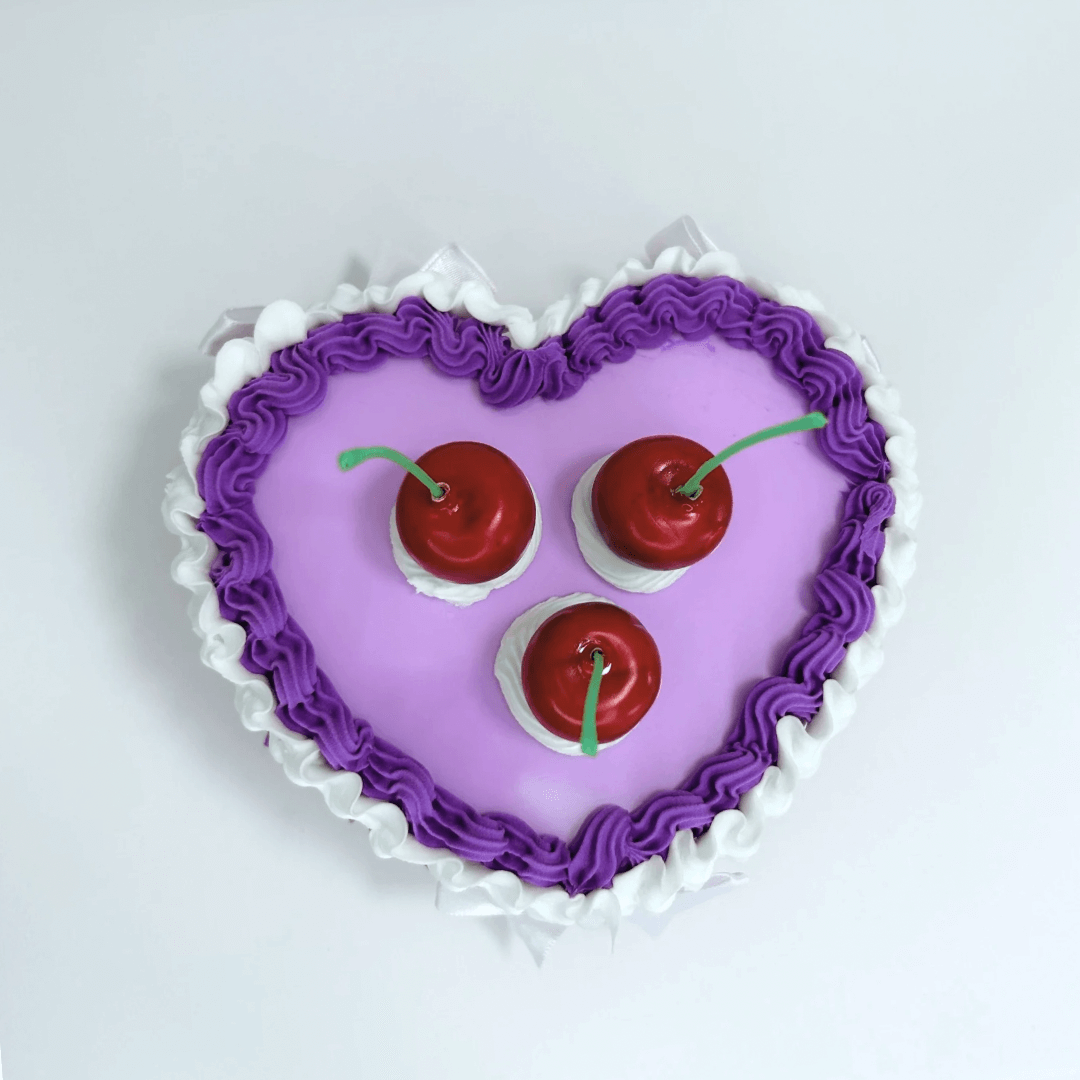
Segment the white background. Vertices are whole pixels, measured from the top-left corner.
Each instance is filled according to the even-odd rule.
[[[4,528],[0,652],[0,1036],[8,1080],[39,1078],[548,1077],[1050,1078],[1074,1076],[1078,951],[1077,418],[1080,357],[1080,15],[1074,3],[396,3],[7,3],[0,38],[0,341]],[[926,507],[909,607],[851,724],[748,866],[751,884],[679,915],[657,941],[627,925],[612,955],[603,935],[568,932],[541,971],[506,928],[437,914],[426,871],[374,858],[361,829],[331,817],[316,794],[293,787],[234,713],[229,686],[200,664],[157,507],[180,433],[210,367],[195,346],[223,307],[288,297],[309,305],[364,274],[389,242],[424,256],[454,238],[482,263],[506,300],[539,308],[640,250],[649,235],[686,211],[754,274],[807,288],[871,339],[919,432]]]

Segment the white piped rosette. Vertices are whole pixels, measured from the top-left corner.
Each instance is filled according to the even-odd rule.
[[[269,750],[295,784],[318,789],[335,816],[364,823],[376,855],[426,866],[437,881],[436,905],[448,913],[475,916],[505,915],[539,962],[555,939],[570,925],[615,931],[624,916],[655,924],[655,917],[692,902],[687,895],[739,883],[744,875],[728,871],[729,860],[743,860],[756,851],[765,821],[788,810],[798,781],[816,772],[824,746],[847,725],[855,709],[855,692],[881,667],[883,638],[904,612],[904,589],[915,568],[915,528],[921,506],[913,427],[899,415],[899,401],[864,337],[828,316],[813,295],[787,287],[776,288],[744,273],[734,256],[716,250],[689,218],[682,218],[647,245],[652,264],[629,259],[608,282],[590,278],[574,295],[552,305],[537,318],[525,308],[498,304],[489,284],[458,261],[452,247],[443,250],[426,268],[391,285],[339,286],[328,303],[308,309],[281,299],[260,310],[250,336],[238,337],[251,310],[207,336],[206,350],[217,357],[213,377],[201,388],[199,405],[180,442],[182,463],[169,474],[162,510],[169,529],[179,536],[181,549],[172,566],[172,578],[191,591],[190,617],[201,642],[201,660],[236,686],[235,703],[245,727],[268,736]],[[825,334],[825,346],[848,354],[862,375],[869,414],[886,431],[885,451],[892,467],[888,482],[896,501],[872,589],[876,616],[867,632],[847,646],[845,658],[824,686],[822,707],[808,725],[791,715],[777,722],[778,760],[741,799],[738,808],[721,811],[699,838],[689,829],[676,834],[665,860],[657,855],[616,876],[610,887],[571,897],[563,888],[531,886],[509,871],[494,871],[415,840],[399,807],[364,795],[360,775],[331,768],[313,741],[288,730],[276,716],[274,696],[266,679],[248,672],[240,660],[245,644],[244,628],[222,617],[209,572],[216,548],[196,526],[205,507],[194,478],[207,443],[226,426],[229,397],[268,369],[271,353],[303,340],[311,329],[359,311],[394,311],[404,297],[421,296],[435,307],[504,327],[515,346],[524,350],[565,331],[586,310],[614,291],[666,273],[708,279],[722,274],[740,281],[771,300],[808,311]]]
[[[532,562],[539,548],[542,532],[542,526],[540,505],[530,484],[535,508],[535,522],[533,532],[527,545],[519,559],[508,571],[496,578],[474,584],[462,584],[439,577],[424,568],[409,554],[401,540],[396,520],[396,506],[391,512],[389,529],[393,558],[398,568],[417,593],[445,601],[459,607],[466,607],[485,599],[495,589],[505,587],[518,579]]]

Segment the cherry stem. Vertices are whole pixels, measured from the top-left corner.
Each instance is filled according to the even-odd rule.
[[[726,460],[735,454],[753,445],[776,437],[795,432],[821,428],[827,425],[828,420],[821,412],[815,411],[797,419],[766,428],[750,435],[732,444],[709,459],[699,467],[686,483],[674,489],[673,493],[696,498],[701,494],[701,481]]]
[[[604,656],[601,650],[595,648],[590,655],[594,665],[586,694],[580,740],[582,752],[586,755],[595,757],[598,752],[598,743],[596,717],[601,681],[604,673]]]
[[[446,488],[434,481],[429,474],[413,461],[397,451],[383,446],[371,446],[352,449],[341,453],[338,458],[338,464],[342,471],[346,471],[363,462],[376,458],[390,460],[404,468],[428,488],[434,501],[439,501],[446,496]]]

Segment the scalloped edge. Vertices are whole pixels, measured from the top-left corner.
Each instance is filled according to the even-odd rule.
[[[882,638],[904,613],[904,590],[915,568],[915,529],[922,501],[917,479],[915,432],[899,412],[899,396],[887,381],[866,339],[826,314],[814,295],[785,286],[775,287],[744,274],[733,255],[715,250],[697,258],[679,246],[662,250],[650,268],[636,258],[626,261],[607,283],[590,278],[572,295],[550,305],[537,319],[527,308],[500,304],[481,281],[458,283],[429,270],[411,274],[392,287],[339,285],[329,302],[306,310],[291,301],[277,300],[259,314],[252,337],[227,340],[217,354],[213,376],[200,390],[200,404],[180,440],[182,464],[169,472],[162,510],[168,529],[179,537],[181,550],[172,565],[172,579],[192,592],[188,613],[201,643],[201,661],[235,686],[235,704],[246,729],[267,734],[269,751],[295,785],[318,788],[332,814],[366,825],[375,855],[426,866],[438,883],[438,894],[455,893],[454,914],[519,916],[554,927],[617,928],[621,918],[639,910],[654,914],[666,911],[681,892],[696,892],[716,876],[724,859],[746,859],[757,850],[765,821],[787,812],[797,782],[815,773],[825,745],[846,726],[855,710],[855,692],[882,666]],[[277,718],[270,684],[239,663],[246,639],[243,627],[222,618],[208,573],[216,548],[196,527],[204,508],[194,476],[206,444],[227,425],[227,402],[235,391],[268,369],[272,352],[301,341],[315,327],[361,311],[393,312],[404,297],[421,296],[435,307],[504,327],[516,348],[532,348],[550,336],[562,335],[583,312],[623,286],[640,284],[665,273],[705,279],[729,275],[767,298],[808,311],[826,336],[825,346],[846,353],[861,372],[869,415],[884,428],[896,507],[884,531],[885,543],[874,584],[875,618],[869,630],[847,647],[844,660],[823,688],[823,706],[808,725],[789,715],[777,721],[778,760],[734,808],[720,812],[698,840],[689,829],[676,834],[665,860],[656,855],[614,878],[611,887],[571,897],[561,886],[531,886],[509,871],[494,871],[441,849],[428,848],[411,836],[405,816],[395,804],[363,796],[360,776],[331,768],[313,741],[289,731]]]

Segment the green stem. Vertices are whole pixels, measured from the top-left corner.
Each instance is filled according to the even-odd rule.
[[[445,497],[445,488],[432,479],[430,475],[413,461],[397,451],[383,446],[354,448],[339,454],[338,463],[342,471],[346,471],[363,462],[376,458],[390,460],[404,468],[428,488],[434,501],[439,501]]]
[[[685,495],[691,498],[697,498],[701,491],[701,481],[726,460],[740,451],[758,443],[779,436],[799,431],[822,428],[828,423],[827,418],[820,412],[815,411],[800,418],[764,429],[750,435],[734,443],[707,460],[691,477],[686,483],[674,489],[674,493]]]
[[[595,649],[592,653],[593,669],[586,694],[580,742],[583,753],[589,756],[596,756],[598,752],[598,742],[596,722],[596,715],[601,681],[604,673],[604,656],[601,650]]]

